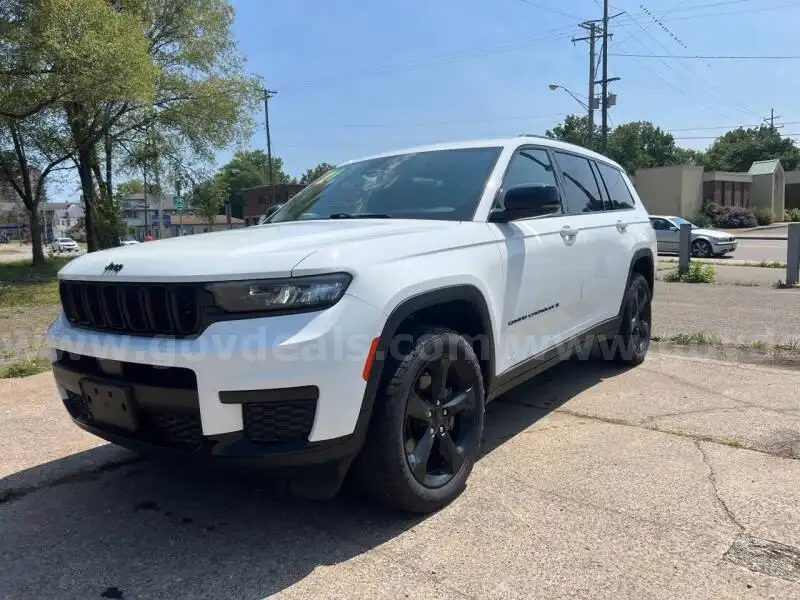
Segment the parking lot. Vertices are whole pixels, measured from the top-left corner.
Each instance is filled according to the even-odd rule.
[[[0,382],[0,534],[3,569],[0,597],[17,599],[86,598],[316,598],[800,598],[800,461],[800,372],[653,352],[643,366],[627,371],[595,363],[570,361],[489,406],[483,452],[464,494],[452,506],[424,519],[382,510],[347,493],[330,503],[284,501],[271,492],[271,483],[256,473],[229,475],[145,461],[79,431],[65,418],[49,374]]]

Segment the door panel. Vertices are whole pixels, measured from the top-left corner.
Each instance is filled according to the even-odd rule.
[[[585,239],[575,229],[569,217],[558,216],[545,218],[515,221],[507,224],[492,224],[500,242],[500,249],[506,268],[501,339],[502,348],[497,357],[497,369],[499,373],[530,357],[540,353],[570,336],[581,316],[582,309],[580,305],[581,291],[580,263],[576,258]]]
[[[497,353],[497,374],[552,347],[569,335],[574,323],[580,318],[580,262],[575,259],[582,242],[567,216],[557,215],[545,217],[490,224],[500,243],[500,251],[506,266],[500,339],[500,347]],[[518,150],[510,161],[498,198],[502,197],[503,190],[517,185],[530,184],[558,185],[550,154],[542,148],[524,147]]]

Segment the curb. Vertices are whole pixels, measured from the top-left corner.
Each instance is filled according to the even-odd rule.
[[[743,235],[741,236],[735,236],[738,241],[757,240],[768,241],[788,241],[788,236],[755,236]]]
[[[785,271],[786,268],[785,264],[780,267],[770,267],[762,266],[761,261],[752,261],[731,259],[731,260],[692,258],[692,262],[696,261],[705,264],[710,264],[716,266],[745,267],[765,268]],[[669,264],[678,264],[680,260],[672,258],[659,258],[656,263]]]
[[[696,344],[688,345],[677,344],[667,341],[651,341],[650,349],[662,354],[674,354],[697,358],[701,358],[772,367],[778,367],[795,370],[800,369],[800,354],[780,352],[766,353],[733,345],[700,345]]]

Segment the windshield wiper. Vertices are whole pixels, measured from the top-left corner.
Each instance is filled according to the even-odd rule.
[[[375,218],[386,219],[391,218],[391,215],[382,213],[359,213],[355,214],[351,213],[333,213],[328,216],[328,219],[336,219],[371,218]]]

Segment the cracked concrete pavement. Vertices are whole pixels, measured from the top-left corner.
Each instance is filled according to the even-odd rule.
[[[201,598],[535,598],[800,598],[796,551],[800,546],[800,461],[793,458],[800,435],[800,372],[653,352],[643,366],[629,370],[589,362],[569,361],[491,404],[488,410],[483,451],[464,494],[448,508],[425,518],[398,515],[346,494],[330,503],[286,502],[271,495],[268,482],[256,473],[231,475],[142,460],[79,431],[64,416],[48,374],[0,383],[0,561],[0,598],[24,599],[121,597],[126,599]]]

